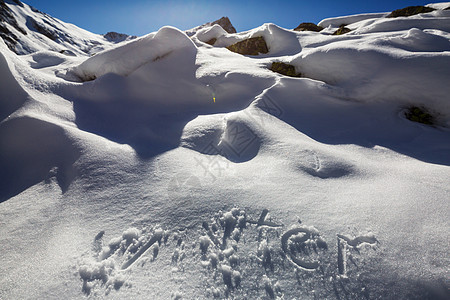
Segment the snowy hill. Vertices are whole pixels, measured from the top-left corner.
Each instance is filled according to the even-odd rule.
[[[0,299],[72,299],[89,298],[112,299],[448,299],[450,286],[448,244],[450,212],[450,9],[450,1],[389,13],[365,14],[326,19],[315,26],[321,31],[296,31],[268,23],[249,31],[234,33],[230,22],[212,22],[185,32],[170,26],[138,38],[110,32],[102,37],[44,14],[18,1],[0,1],[0,275]]]
[[[11,50],[18,54],[29,54],[37,51],[46,50],[54,51],[71,55],[80,55],[93,54],[102,50],[111,43],[102,36],[88,32],[71,24],[65,23],[33,8],[17,0],[2,0],[0,3],[0,18],[1,36]]]

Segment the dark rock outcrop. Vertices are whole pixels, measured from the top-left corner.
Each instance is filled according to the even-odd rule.
[[[232,26],[231,22],[228,17],[222,17],[220,19],[210,23],[211,27],[212,26],[216,24],[220,25],[226,32],[231,33],[235,33],[237,32],[233,25]]]
[[[30,17],[29,16],[28,21],[35,30],[41,34],[54,41],[58,39],[58,34],[53,30],[44,25],[45,24],[40,23],[32,18]]]
[[[24,7],[23,3],[21,1],[17,0],[11,0],[19,6],[22,7]]]
[[[134,39],[137,37],[135,36],[130,36],[126,34],[114,32],[109,32],[103,35],[108,41],[118,43],[124,41],[128,39]]]
[[[405,111],[405,116],[408,120],[428,125],[434,125],[435,123],[434,118],[428,111],[428,110],[422,107],[414,106],[411,107],[410,106],[406,112]]]
[[[266,43],[263,37],[256,37],[248,39],[236,43],[227,47],[227,49],[233,52],[238,53],[244,55],[259,55],[260,53],[265,54],[269,51]]]
[[[301,24],[297,26],[294,30],[295,31],[308,31],[319,32],[324,29],[323,28],[323,27],[317,25],[313,23],[301,23]]]
[[[3,40],[7,46],[11,51],[16,52],[15,47],[15,46],[17,43],[17,36],[15,35],[7,29],[4,25],[0,23],[0,36]]]
[[[206,23],[202,25],[196,27],[185,31],[187,35],[191,37],[192,36],[197,32],[202,29],[214,26],[214,25],[218,25],[222,27],[227,33],[235,33],[237,32],[228,17],[223,17],[215,21]]]
[[[421,6],[410,6],[402,9],[398,9],[393,11],[387,16],[386,15],[387,18],[406,17],[418,14],[431,12],[435,10],[435,9],[429,7]]]
[[[351,29],[347,28],[345,24],[341,25],[340,25],[339,29],[334,32],[333,35],[340,35],[345,34],[351,31]]]
[[[270,68],[271,71],[287,76],[294,77],[301,77],[302,75],[301,73],[297,73],[295,67],[295,66],[281,62],[273,62]]]
[[[9,8],[3,0],[0,0],[0,36],[11,51],[16,52],[16,45],[18,41],[18,37],[13,33],[9,30],[6,24],[8,24],[14,28],[22,34],[27,35],[27,33],[24,29],[19,26],[17,21]],[[19,1],[13,1],[22,7],[24,5]]]
[[[216,38],[213,38],[207,41],[205,42],[210,45],[214,45],[217,40]]]
[[[4,1],[0,1],[0,22],[9,24],[13,27],[20,32],[25,35],[27,34],[25,30],[18,25],[17,20],[16,20],[8,6],[6,5]]]
[[[77,56],[74,52],[70,50],[64,49],[65,50],[61,50],[58,52],[67,56]]]

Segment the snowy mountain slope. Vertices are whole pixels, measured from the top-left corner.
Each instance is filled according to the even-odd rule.
[[[450,153],[450,55],[449,2],[433,4],[435,12],[391,19],[384,14],[370,14],[327,19],[319,23],[326,28],[320,32],[295,32],[270,23],[242,33],[229,33],[216,24],[186,33],[170,26],[116,45],[97,35],[90,34],[11,1],[6,2],[19,26],[26,26],[27,37],[5,26],[18,37],[17,56],[4,41],[0,40],[0,252],[0,299],[73,299],[88,298],[123,299],[448,299],[450,283],[448,254]],[[249,57],[229,51],[226,46],[255,37],[264,37],[269,53]],[[23,24],[28,17],[57,26],[62,38],[53,43]],[[270,70],[273,62],[289,63],[302,77],[288,77]],[[332,34],[344,21],[351,32],[337,36]],[[78,56],[58,53],[65,48]]]
[[[113,34],[103,36],[91,33],[72,24],[68,24],[39,11],[28,5],[19,1],[9,0],[1,0],[0,5],[2,37],[10,49],[18,54],[29,54],[38,51],[47,50],[59,52],[69,55],[92,55],[108,47],[114,42],[126,40],[126,38],[112,38]]]

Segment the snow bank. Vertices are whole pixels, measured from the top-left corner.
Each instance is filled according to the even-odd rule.
[[[450,11],[442,9],[446,4],[434,6],[437,10],[430,13],[420,14],[407,17],[393,18],[385,18],[390,13],[376,13],[362,14],[324,19],[318,25],[326,28],[321,33],[333,33],[340,25],[345,25],[353,31],[349,35],[382,32],[391,32],[404,30],[408,30],[412,28],[427,29],[436,29],[448,32],[450,31],[450,26],[446,20],[450,15]]]
[[[225,36],[228,34],[220,25],[216,24],[211,27],[208,27],[201,29],[194,34],[196,35],[192,37],[193,40],[197,39],[202,42],[205,43],[213,39],[218,39],[223,36]]]
[[[446,32],[450,32],[450,25],[448,21],[450,14],[450,10],[442,11],[438,10],[427,14],[421,14],[408,17],[398,18],[384,18],[373,20],[369,23],[362,22],[349,27],[356,30],[351,34],[362,34],[384,32],[390,32],[406,30],[413,28],[417,28],[422,30],[431,29],[440,30]]]
[[[450,87],[447,82],[450,77],[450,53],[438,51],[449,47],[442,37],[425,33],[417,29],[413,29],[406,33],[392,38],[354,43],[337,42],[301,52],[292,62],[305,76],[342,87],[345,91],[345,98],[361,101],[393,101],[403,105],[408,104],[422,105],[428,107],[445,116],[445,122],[448,126],[450,114],[450,105],[448,98]],[[428,50],[432,47],[437,52],[413,53],[391,49],[399,42],[402,48],[410,50]],[[427,44],[431,39],[436,48]]]
[[[0,124],[0,148],[2,154],[0,158],[0,167],[2,170],[0,177],[0,202],[1,202],[31,186],[43,180],[55,177],[62,191],[65,192],[73,179],[74,175],[74,171],[72,165],[79,156],[79,151],[72,143],[70,139],[62,128],[57,125],[37,119],[29,117],[16,117]]]
[[[106,74],[111,73],[123,76],[127,76],[147,63],[154,62],[169,55],[175,51],[181,51],[186,55],[193,55],[196,51],[196,47],[186,34],[176,28],[170,27],[163,27],[157,33],[153,33],[125,44],[125,45],[108,50],[98,54],[88,59],[77,67],[71,70],[73,72],[84,81],[91,80]]]
[[[338,27],[344,24],[347,25],[362,21],[382,18],[388,15],[388,13],[369,13],[365,14],[360,14],[348,16],[337,17],[324,19],[318,23],[318,26],[321,26],[325,28],[330,26],[333,27]]]
[[[281,81],[257,97],[252,105],[281,119],[312,139],[327,144],[354,144],[369,147],[380,145],[396,151],[428,162],[439,163],[449,160],[450,140],[446,139],[447,131],[431,127],[427,128],[419,128],[405,118],[403,108],[422,99],[413,97],[409,99],[389,98],[364,103],[360,101],[349,101],[345,98],[343,89],[312,80],[302,79],[283,78]],[[298,167],[308,173],[314,172],[315,176],[327,178],[335,176],[340,177],[358,173],[352,163],[329,154],[322,154],[321,163],[317,166],[316,162]],[[435,104],[436,114],[443,114],[443,110],[448,108],[448,98],[441,98],[437,100],[426,98],[430,102],[422,103],[424,105]],[[448,115],[441,120],[448,121]]]
[[[432,3],[425,6],[429,7],[433,7],[431,8],[443,10],[449,7],[450,7],[450,2],[441,2],[439,3]]]
[[[438,34],[433,30],[421,30],[417,28],[412,28],[406,32],[396,35],[389,36],[382,39],[376,42],[383,46],[386,46],[401,49],[412,52],[441,52],[450,51],[450,39]]]
[[[1,76],[0,85],[0,122],[7,117],[16,110],[21,107],[27,98],[27,94],[18,83],[14,76],[11,72],[9,65],[4,55],[0,52],[0,72]],[[0,47],[1,51],[9,51],[4,43],[2,39],[0,39]]]

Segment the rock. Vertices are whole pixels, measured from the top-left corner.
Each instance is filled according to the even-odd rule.
[[[233,25],[232,26],[231,22],[228,17],[222,17],[220,19],[210,23],[211,27],[212,26],[216,24],[220,25],[226,32],[231,33],[235,33],[237,32]]]
[[[210,45],[214,45],[217,40],[216,38],[211,38],[213,39],[208,40],[206,43]]]
[[[433,125],[435,124],[434,117],[424,108],[422,107],[412,106],[408,108],[409,109],[405,112],[405,116],[408,120],[428,125]]]
[[[22,7],[24,7],[22,2],[18,0],[11,0],[19,6]]]
[[[287,76],[294,77],[301,77],[302,75],[301,73],[297,73],[295,67],[295,66],[281,62],[273,62],[270,68],[271,71]]]
[[[233,52],[238,53],[244,55],[259,55],[260,53],[264,54],[268,53],[268,48],[266,43],[263,37],[255,37],[253,38],[247,39],[236,43],[227,47],[227,49]]]
[[[107,33],[102,36],[106,37],[104,38],[111,42],[118,43],[127,40],[129,40],[137,38],[136,36],[130,36],[126,34],[114,32],[109,32]]]
[[[12,13],[10,9],[5,3],[4,1],[0,1],[0,22],[5,23],[7,23],[13,27],[21,33],[25,35],[27,35],[27,33],[24,29],[19,26],[17,21]]]
[[[431,12],[435,10],[435,9],[429,7],[421,6],[410,6],[402,9],[398,9],[391,12],[387,17],[387,18],[406,17],[418,14]]]
[[[204,28],[211,27],[217,24],[218,25],[222,27],[227,33],[236,33],[236,30],[231,23],[228,17],[223,17],[218,20],[211,22],[209,22],[191,29],[185,31],[186,34],[191,37],[192,36],[197,32],[202,29]]]
[[[30,17],[28,17],[32,25],[36,31],[50,39],[54,41],[58,39],[58,35],[54,30],[50,29],[43,24],[37,21]]]
[[[319,32],[324,29],[323,28],[323,27],[317,25],[313,23],[301,23],[301,24],[297,26],[294,30],[295,31],[308,31]]]
[[[0,36],[10,50],[16,53],[16,45],[19,39],[14,33],[9,30],[5,24],[6,23],[10,25],[22,34],[27,35],[26,31],[18,25],[18,23],[9,7],[5,4],[6,3],[2,0],[0,2]],[[22,6],[19,0],[17,4]]]
[[[345,24],[342,25],[340,25],[339,29],[334,32],[333,35],[340,35],[345,34],[351,31],[352,30],[346,27],[345,28]]]
[[[3,40],[7,46],[10,50],[16,53],[16,47],[15,49],[17,42],[17,36],[15,35],[11,32],[4,26],[0,23],[0,36]]]
[[[64,49],[65,50],[60,50],[59,53],[62,54],[63,54],[67,56],[77,56],[74,52],[70,50]]]

